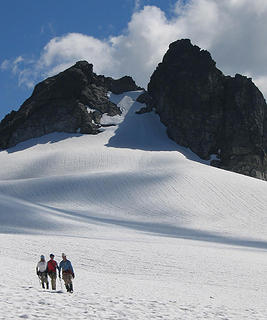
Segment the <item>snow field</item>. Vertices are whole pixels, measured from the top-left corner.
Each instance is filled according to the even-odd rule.
[[[22,235],[1,235],[1,255],[5,255],[4,274],[0,289],[0,297],[1,319],[35,318],[50,319],[189,319],[266,319],[266,284],[265,277],[267,265],[264,251],[238,248],[229,246],[205,243],[196,241],[144,235],[134,232],[124,233],[120,229],[112,231],[110,235],[98,240],[94,234],[91,238],[57,237]],[[69,256],[75,269],[74,290],[73,295],[66,293],[57,280],[58,293],[41,289],[35,272],[36,252],[50,252],[51,247],[55,249],[56,259],[60,262],[60,253],[63,247]]]
[[[115,125],[103,129],[102,133],[96,136],[58,133],[31,140],[0,153],[0,255],[3,278],[0,283],[0,319],[38,318],[47,319],[251,319],[266,319],[267,271],[266,253],[267,243],[267,182],[210,167],[188,150],[178,146],[166,136],[165,129],[154,112],[141,115],[134,114],[142,105],[134,101],[141,92],[131,92],[124,95],[111,95],[111,99],[120,106],[123,112],[121,117],[103,117],[103,123]],[[35,270],[40,254],[48,256],[52,251],[59,262],[61,252],[65,252],[72,262],[75,270],[74,294],[41,290]]]

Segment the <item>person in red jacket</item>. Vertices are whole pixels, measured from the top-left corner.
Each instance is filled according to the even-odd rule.
[[[47,272],[49,276],[51,279],[52,290],[56,290],[56,282],[57,274],[56,269],[57,271],[57,268],[59,273],[59,268],[57,263],[54,259],[54,254],[50,254],[50,259],[47,263]],[[60,278],[60,275],[59,276]]]

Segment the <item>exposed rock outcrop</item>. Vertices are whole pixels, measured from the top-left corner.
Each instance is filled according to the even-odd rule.
[[[153,103],[151,96],[147,93],[149,92],[145,91],[141,94],[140,94],[136,100],[136,101],[140,103],[144,104],[146,105],[139,110],[135,112],[138,114],[141,114],[149,112],[153,111],[152,110],[152,101]]]
[[[108,91],[118,94],[126,91],[139,90],[132,78],[127,76],[117,80],[107,77],[96,75],[93,71],[93,65],[85,61],[80,61],[73,66],[66,70],[37,84],[30,98],[25,101],[17,112],[13,111],[4,118],[0,124],[0,148],[5,149],[13,146],[20,142],[54,132],[82,133],[95,134],[99,132],[100,122],[102,114],[107,113],[110,117],[121,113],[120,109],[108,99]]]
[[[209,159],[212,154],[217,155],[218,161],[212,161],[212,165],[261,179],[267,179],[267,108],[263,95],[249,78],[237,74],[236,77],[224,76],[222,72],[216,68],[216,64],[212,59],[209,52],[192,45],[189,39],[183,39],[170,44],[169,48],[162,61],[152,75],[148,88],[152,101],[149,105],[156,108],[162,122],[166,125],[168,135],[179,144],[188,147],[203,159]]]

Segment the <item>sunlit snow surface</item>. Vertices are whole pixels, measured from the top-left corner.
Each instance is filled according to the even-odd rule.
[[[103,117],[103,124],[107,125],[99,135],[76,135],[58,133],[31,140],[0,153],[0,250],[2,278],[0,284],[0,319],[234,319],[266,319],[267,275],[267,186],[265,182],[208,166],[187,149],[178,146],[166,136],[165,129],[154,112],[140,115],[134,113],[143,106],[134,101],[141,92],[133,92],[123,95],[111,95],[111,99],[122,109],[122,117]],[[35,267],[41,253],[48,256],[52,251],[60,261],[60,253],[65,252],[73,263],[76,275],[73,295],[67,294],[58,281],[59,292],[43,291],[35,274]]]

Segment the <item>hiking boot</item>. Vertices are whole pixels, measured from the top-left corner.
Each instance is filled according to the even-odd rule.
[[[69,287],[69,292],[73,293],[73,284],[71,283]]]

